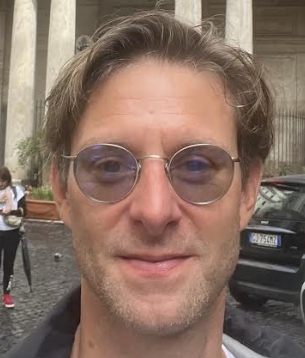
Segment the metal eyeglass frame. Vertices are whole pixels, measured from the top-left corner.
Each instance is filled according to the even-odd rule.
[[[86,197],[95,202],[107,204],[111,204],[119,202],[125,199],[133,190],[139,180],[142,168],[140,161],[147,159],[160,159],[166,162],[164,166],[165,171],[168,178],[176,194],[184,201],[194,205],[207,205],[215,202],[221,199],[228,191],[231,186],[233,180],[234,174],[234,163],[240,163],[240,157],[233,157],[224,149],[218,146],[212,144],[204,143],[199,143],[186,146],[182,148],[173,154],[173,156],[169,159],[159,155],[154,154],[148,155],[138,158],[135,157],[133,153],[124,147],[117,144],[109,143],[99,143],[97,144],[93,144],[82,149],[78,151],[76,155],[66,155],[62,154],[61,157],[68,160],[73,161],[73,168],[74,176],[79,187],[81,191]],[[189,201],[181,197],[177,192],[173,184],[170,172],[170,167],[173,160],[178,154],[185,150],[190,148],[203,147],[203,146],[214,147],[222,150],[228,155],[232,162],[232,167],[233,169],[230,184],[227,191],[221,196],[213,200],[201,202],[195,202]],[[81,189],[77,179],[76,172],[75,174],[76,168],[75,161],[80,153],[89,148],[93,147],[95,146],[106,146],[118,148],[123,150],[130,154],[133,158],[137,166],[136,176],[132,187],[123,197],[118,200],[112,201],[107,201],[99,200],[88,195]]]

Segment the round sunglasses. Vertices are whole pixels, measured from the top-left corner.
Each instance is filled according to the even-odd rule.
[[[127,197],[133,190],[140,177],[142,168],[141,164],[144,160],[151,159],[163,160],[165,172],[173,188],[178,196],[186,202],[197,205],[205,205],[219,200],[229,191],[234,175],[234,163],[241,162],[239,158],[230,156],[225,150],[217,146],[208,144],[196,144],[187,146],[179,150],[169,159],[158,155],[149,155],[137,158],[127,149],[119,145],[103,143],[86,147],[73,156],[62,155],[63,158],[73,161],[73,169],[75,178],[81,192],[91,200],[103,203],[116,203]]]

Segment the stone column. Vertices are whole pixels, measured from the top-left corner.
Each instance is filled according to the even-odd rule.
[[[37,12],[37,5],[36,0],[15,0],[14,6],[13,23],[10,65],[8,92],[7,117],[5,155],[5,163],[11,171],[14,178],[21,178],[25,176],[25,170],[19,167],[16,147],[18,142],[22,139],[31,135],[33,130],[34,110],[35,65],[36,59],[36,34]]]
[[[6,11],[5,10],[1,8],[1,4],[0,6],[0,168],[3,164],[4,166],[5,137],[4,116],[2,116],[3,110],[2,105],[3,107],[3,93],[2,93],[4,77],[4,58],[5,36],[6,13]]]
[[[189,24],[194,25],[200,25],[200,24],[202,20],[202,0],[175,0],[175,15],[178,19],[183,20]]]
[[[248,52],[253,54],[253,17],[252,0],[226,0],[226,26],[225,30],[227,42],[233,45],[239,46]]]
[[[76,0],[52,0],[51,4],[50,19],[49,33],[48,46],[47,63],[46,86],[46,98],[49,93],[54,81],[63,65],[75,54],[75,33],[76,11]]]

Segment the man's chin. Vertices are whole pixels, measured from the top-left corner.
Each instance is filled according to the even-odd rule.
[[[205,311],[204,302],[200,302],[200,304],[194,305],[188,301],[183,302],[173,295],[149,295],[145,297],[128,297],[128,294],[124,294],[124,300],[114,300],[108,297],[107,303],[108,309],[118,322],[122,323],[128,328],[139,334],[163,337],[175,335],[184,332],[197,323],[203,316]]]
[[[175,336],[180,334],[186,331],[196,323],[200,319],[196,316],[196,320],[182,319],[176,315],[170,315],[162,310],[158,312],[154,312],[154,314],[148,315],[145,311],[141,316],[141,312],[138,312],[138,314],[132,317],[130,316],[128,317],[120,316],[120,318],[127,327],[133,329],[137,333],[142,335],[146,335],[160,337],[166,337]]]
[[[96,272],[92,275],[86,275],[90,289],[99,302],[103,312],[109,314],[109,318],[129,328],[131,328],[138,333],[159,336],[166,336],[175,335],[185,331],[200,321],[214,303],[213,289],[203,277],[196,277],[190,282],[181,280],[172,282],[167,281],[167,285],[164,285],[163,279],[153,280],[147,280],[144,284],[142,279],[138,281],[132,280],[127,280],[125,276],[122,276],[120,271],[113,270],[110,272]]]

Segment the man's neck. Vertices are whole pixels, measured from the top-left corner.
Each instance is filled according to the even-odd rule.
[[[71,358],[122,358],[120,357],[129,358],[180,358],[184,357],[193,358],[225,358],[225,355],[221,347],[222,343],[222,332],[224,313],[224,297],[221,298],[209,316],[204,318],[194,326],[181,334],[175,336],[159,337],[141,334],[130,328],[125,327],[122,323],[117,321],[110,315],[105,313],[99,300],[91,292],[89,293],[82,289],[81,310],[81,317],[80,324],[76,332],[72,351]]]

